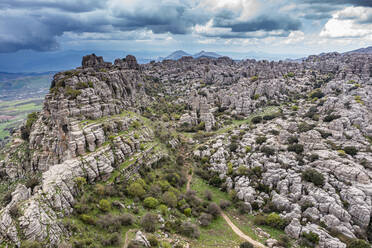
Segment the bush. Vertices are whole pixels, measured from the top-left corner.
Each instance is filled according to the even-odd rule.
[[[321,92],[320,89],[315,89],[317,90],[312,91],[309,96],[313,99],[316,98],[320,99],[320,98],[324,97],[324,93]]]
[[[371,247],[366,241],[358,239],[354,239],[352,240],[347,244],[347,248],[369,248]]]
[[[341,117],[341,115],[336,115],[330,114],[332,115],[328,115],[324,117],[323,121],[326,122],[330,122]]]
[[[213,216],[209,214],[205,213],[202,213],[199,218],[200,225],[204,227],[209,226],[213,218]]]
[[[211,193],[209,190],[205,190],[204,194],[207,201],[211,201],[213,197],[212,191]]]
[[[303,145],[301,144],[292,144],[288,146],[287,149],[288,151],[298,153],[296,154],[301,154],[304,150]]]
[[[264,136],[258,136],[258,138],[257,136],[255,140],[256,142],[256,143],[261,145],[262,144],[265,142],[266,142],[267,138]]]
[[[254,224],[257,225],[267,225],[267,217],[263,215],[259,214],[260,215],[256,215],[253,220]]]
[[[36,112],[34,112],[27,115],[27,120],[25,126],[21,128],[21,135],[22,139],[26,140],[28,141],[32,126],[36,122],[38,117],[38,113]]]
[[[264,147],[261,147],[260,151],[263,153],[267,156],[271,156],[275,154],[275,149],[271,148],[267,146],[262,146]]]
[[[358,152],[357,148],[353,146],[347,146],[342,149],[348,154],[352,156],[355,156]]]
[[[116,232],[117,233],[114,233],[110,235],[109,235],[107,239],[103,239],[102,238],[101,243],[104,247],[113,246],[119,246],[121,244],[122,240],[122,238],[120,234]]]
[[[220,214],[221,211],[219,207],[216,203],[212,202],[214,203],[210,203],[208,206],[208,210],[207,208],[208,213],[212,215],[215,218],[217,218]]]
[[[146,193],[143,187],[140,183],[136,182],[135,182],[131,184],[130,185],[128,188],[128,193],[133,197],[138,197],[142,198],[145,194]]]
[[[304,123],[300,123],[298,126],[299,133],[300,132],[306,132],[312,130],[315,126],[316,125],[311,125],[307,123],[303,122]]]
[[[289,237],[285,235],[281,235],[279,238],[277,245],[278,244],[280,246],[285,248],[290,247],[290,241]]]
[[[80,214],[80,218],[84,223],[92,225],[95,225],[96,221],[95,223],[95,218],[91,216],[86,214],[82,214],[81,216]]]
[[[163,194],[162,198],[163,204],[164,202],[167,206],[172,207],[176,207],[177,205],[177,198],[175,194],[172,192],[168,191]]]
[[[151,209],[155,209],[158,205],[159,203],[157,199],[153,197],[147,197],[146,199],[145,197],[143,204],[144,202],[144,206]]]
[[[251,121],[252,121],[252,123],[256,124],[261,123],[263,118],[261,117],[263,116],[257,116],[253,117]]]
[[[242,165],[237,169],[237,174],[241,176],[248,175],[249,175],[249,169],[246,167]]]
[[[314,185],[319,186],[324,186],[325,183],[325,179],[323,175],[314,169],[306,169],[306,170],[302,172],[302,179],[306,181],[314,183]]]
[[[99,207],[102,211],[107,212],[111,209],[111,204],[108,200],[104,199],[102,199],[101,201],[100,199],[99,206]]]
[[[220,208],[222,209],[226,209],[230,207],[231,206],[231,202],[227,200],[221,200],[219,206],[220,204]]]
[[[24,248],[41,248],[45,246],[41,244],[43,243],[41,243],[36,241],[27,241],[29,240],[22,242],[21,246],[19,247]]]
[[[318,244],[319,242],[319,235],[311,231],[307,233],[306,232],[302,233],[302,235],[305,239],[314,244]]]
[[[241,243],[239,247],[242,248],[254,248],[254,246],[250,243],[248,241],[244,241],[246,242]]]
[[[40,184],[40,181],[38,177],[34,176],[30,178],[26,181],[25,187],[26,186],[27,188],[31,188],[32,191],[36,186]]]
[[[158,219],[157,215],[151,213],[147,213],[142,217],[141,221],[141,225],[146,232],[155,232],[158,221]]]
[[[189,222],[185,222],[181,224],[180,229],[180,234],[181,234],[187,237],[196,239],[199,238],[200,234],[200,232],[197,226]]]
[[[67,86],[66,89],[66,94],[70,100],[73,100],[77,98],[77,96],[78,96],[82,93],[80,92],[82,91],[73,89],[71,87]]]
[[[271,226],[275,228],[282,229],[284,229],[287,224],[285,220],[280,217],[277,213],[272,213],[268,215],[266,221],[267,221],[267,225]]]
[[[298,137],[296,136],[289,136],[287,139],[288,144],[292,144],[300,142],[298,140]]]
[[[129,226],[133,224],[134,223],[134,219],[133,215],[129,214],[121,214],[120,216],[119,214],[119,219],[121,224],[124,226]]]
[[[238,144],[235,142],[231,142],[230,146],[229,147],[229,148],[231,152],[235,152],[238,148]]]
[[[187,208],[185,209],[184,210],[184,214],[188,217],[190,217],[192,212],[191,208]]]
[[[159,243],[159,242],[156,237],[157,236],[151,235],[152,236],[148,237],[148,240],[152,248],[153,247],[158,247]]]

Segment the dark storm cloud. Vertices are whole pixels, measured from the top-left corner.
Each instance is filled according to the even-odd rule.
[[[300,0],[300,2],[302,2],[312,4],[318,4],[331,5],[329,6],[336,5],[349,5],[365,7],[372,7],[372,1],[370,0]]]
[[[150,10],[138,9],[137,8],[134,12],[124,11],[115,14],[115,17],[120,20],[112,25],[124,31],[129,30],[133,30],[142,28],[146,28],[151,30],[155,33],[166,33],[168,32],[174,34],[186,34],[190,32],[190,28],[196,24],[203,24],[207,22],[209,18],[209,16],[198,12],[194,13],[189,9],[185,6],[171,5],[162,5]]]
[[[262,30],[265,31],[269,31],[282,30],[286,31],[299,30],[301,26],[301,21],[293,19],[289,17],[273,17],[261,16],[249,21],[234,23],[230,24],[221,22],[214,25],[217,27],[222,27],[227,28],[225,27],[231,28],[231,32],[253,32]]]
[[[28,9],[28,10],[32,9],[37,10],[41,8],[49,8],[61,10],[63,11],[76,13],[83,12],[88,12],[100,8],[104,8],[107,1],[103,0],[78,0],[80,1],[72,0],[2,0],[0,3],[0,9],[8,8],[11,9]]]
[[[199,35],[225,38],[242,38],[276,36],[280,35],[287,36],[289,31],[300,30],[301,22],[291,17],[278,14],[272,14],[268,13],[246,21],[238,21],[241,12],[228,9],[228,8],[213,12],[209,9],[195,7],[192,1],[185,0],[178,3],[167,3],[157,0],[143,0],[143,2],[128,1],[118,5],[110,5],[113,1],[105,0],[63,0],[1,0],[0,5],[0,53],[12,52],[24,49],[30,49],[40,51],[54,50],[59,48],[58,39],[67,33],[79,34],[88,33],[102,33],[109,37],[115,33],[139,30],[150,30],[156,34],[171,33],[169,34],[185,35],[191,32],[196,25],[204,25],[210,20],[214,20],[214,27],[230,28],[230,33],[210,34],[204,33]],[[249,34],[262,31],[267,34]],[[85,37],[95,37],[89,35]]]

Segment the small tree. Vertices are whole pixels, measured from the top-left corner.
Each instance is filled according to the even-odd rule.
[[[153,197],[149,197],[145,198],[144,202],[144,206],[148,208],[153,209],[157,207],[159,203],[157,199]]]
[[[128,192],[131,196],[135,197],[139,197],[142,198],[145,194],[146,193],[143,187],[140,183],[136,182],[132,183],[128,188]]]
[[[314,185],[319,186],[324,186],[325,182],[325,179],[323,175],[319,172],[314,169],[308,169],[302,172],[302,179],[306,181],[314,183]]]
[[[162,201],[167,205],[170,207],[176,207],[177,205],[177,198],[175,194],[172,192],[168,191],[164,193],[162,197]]]
[[[215,218],[217,218],[220,214],[221,211],[219,207],[216,203],[213,202],[209,204],[208,207],[208,213],[212,215]]]
[[[141,225],[146,232],[153,232],[157,229],[156,228],[158,222],[158,218],[157,215],[151,213],[147,213],[142,217],[141,221]]]

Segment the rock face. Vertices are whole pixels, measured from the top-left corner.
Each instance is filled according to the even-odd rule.
[[[17,185],[8,204],[0,211],[0,239],[19,245],[21,236],[33,240],[47,240],[52,245],[57,245],[68,233],[59,220],[71,213],[82,181],[90,183],[110,178],[119,165],[134,155],[139,161],[118,172],[128,179],[142,166],[149,166],[166,156],[152,147],[143,146],[143,142],[154,141],[154,131],[142,117],[155,101],[169,101],[167,107],[182,106],[179,114],[161,117],[168,127],[184,132],[204,129],[203,139],[189,141],[193,143],[199,142],[193,154],[208,164],[208,169],[217,175],[227,190],[235,190],[237,196],[252,212],[268,210],[279,212],[281,217],[289,223],[284,230],[291,238],[298,239],[305,233],[312,232],[319,236],[319,247],[347,247],[334,234],[339,234],[348,238],[367,238],[371,228],[372,196],[372,157],[371,153],[372,121],[372,55],[331,53],[320,56],[310,56],[301,63],[259,61],[249,60],[237,62],[225,57],[214,59],[185,57],[177,61],[166,60],[160,63],[138,64],[135,57],[129,55],[124,59],[117,59],[113,65],[93,54],[84,57],[80,68],[56,74],[52,83],[50,92],[45,98],[43,109],[30,127],[24,126],[14,133],[13,141],[7,149],[5,158],[0,164],[1,179],[13,181],[41,174],[41,182],[35,187],[27,187],[21,183]],[[173,137],[168,144],[175,150],[180,141]]]

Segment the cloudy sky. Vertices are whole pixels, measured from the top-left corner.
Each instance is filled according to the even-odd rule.
[[[195,52],[203,49],[227,54],[252,51],[258,51],[267,53],[310,54],[333,51],[343,51],[372,45],[372,0],[62,0],[0,0],[0,53],[12,53],[22,50],[33,50],[38,52],[88,49],[99,50],[115,50],[136,51],[143,50],[167,53],[177,49]]]

